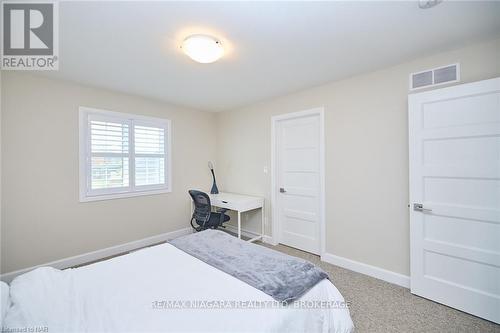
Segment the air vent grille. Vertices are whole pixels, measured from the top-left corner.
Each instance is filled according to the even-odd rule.
[[[455,82],[459,81],[459,63],[441,67],[420,72],[410,74],[410,90],[439,85],[447,83]]]
[[[457,80],[457,66],[455,65],[445,67],[434,70],[434,83],[436,84],[448,82]]]
[[[428,72],[417,73],[419,74],[414,74],[412,77],[412,88],[417,88],[426,86],[434,84],[433,83],[433,75],[432,71],[426,71]]]

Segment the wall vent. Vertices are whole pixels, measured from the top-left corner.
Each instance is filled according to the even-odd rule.
[[[460,68],[459,63],[457,63],[419,72],[410,74],[410,90],[413,90],[428,87],[436,86],[449,83],[456,82],[460,81]]]

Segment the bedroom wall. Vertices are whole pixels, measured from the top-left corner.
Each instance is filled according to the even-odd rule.
[[[188,188],[210,188],[210,175],[206,162],[215,157],[214,114],[190,110],[143,98],[17,72],[3,72],[1,80],[2,90],[2,121],[1,125],[2,177],[1,272],[3,273],[116,245],[183,228],[188,227],[190,203],[187,193]],[[173,193],[103,201],[80,203],[78,197],[78,109],[80,105],[122,112],[172,119]],[[203,147],[193,147],[193,142],[203,142]]]
[[[2,79],[3,71],[0,70],[0,243],[2,239],[2,232],[1,228],[2,222],[2,176],[1,178],[2,170],[2,118],[2,109],[3,111],[2,104]],[[2,256],[2,250],[0,245],[0,266],[1,268]]]
[[[271,236],[270,185],[270,173],[264,173],[264,168],[270,168],[270,148],[271,116],[284,113],[299,111],[321,106],[325,107],[326,154],[326,251],[332,254],[409,276],[408,164],[407,102],[409,73],[457,62],[461,64],[462,82],[470,82],[500,76],[500,39],[418,59],[392,67],[327,84],[240,109],[217,114],[217,122],[221,130],[217,131],[217,166],[218,182],[222,190],[265,196],[267,208],[267,234]],[[247,228],[257,230],[260,215],[243,217],[249,221]]]

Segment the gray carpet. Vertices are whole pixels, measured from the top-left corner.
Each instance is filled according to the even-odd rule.
[[[408,289],[401,287],[320,261],[318,256],[281,245],[274,246],[264,245],[282,252],[308,260],[318,265],[328,273],[332,282],[339,290],[350,305],[350,312],[357,332],[465,332],[469,333],[476,332],[500,332],[500,326],[493,323],[437,303],[411,294]]]

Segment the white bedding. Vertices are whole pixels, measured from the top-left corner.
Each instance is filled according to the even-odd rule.
[[[48,332],[150,332],[154,331],[175,332],[351,332],[353,326],[348,310],[344,308],[308,308],[312,303],[303,303],[314,300],[331,301],[330,305],[340,304],[345,300],[329,280],[322,280],[300,299],[305,307],[296,309],[294,303],[285,308],[236,309],[232,308],[216,309],[185,309],[165,308],[163,301],[197,301],[199,305],[225,305],[220,303],[204,303],[200,301],[274,301],[270,296],[223,272],[216,269],[168,244],[163,244],[91,265],[62,271],[47,267],[40,268],[16,278],[10,286],[11,306],[6,315],[4,325],[10,328],[48,327]]]
[[[1,281],[0,282],[0,328],[3,327],[3,321],[8,309],[10,306],[9,286],[5,283]]]

